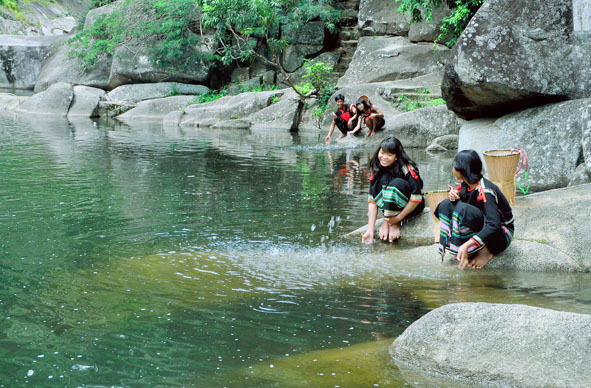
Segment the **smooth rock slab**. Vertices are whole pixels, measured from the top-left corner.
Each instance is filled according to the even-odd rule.
[[[155,118],[162,119],[171,112],[185,109],[190,103],[196,99],[194,96],[172,96],[174,97],[169,97],[150,100],[142,101],[134,108],[116,117],[122,120],[138,118]]]
[[[339,79],[337,87],[343,87],[355,84],[370,83],[384,81],[391,81],[415,77],[443,70],[443,64],[450,51],[446,46],[436,44],[436,50],[432,43],[411,43],[407,37],[361,37],[351,63],[343,77]]]
[[[172,82],[163,82],[159,83],[135,84],[121,85],[108,93],[108,98],[113,101],[123,101],[132,103],[136,103],[140,101],[151,99],[162,98],[178,95],[193,95],[204,94],[211,90],[207,87],[202,85],[196,85]]]
[[[71,84],[62,82],[59,82],[52,85],[45,91],[36,94],[30,97],[19,105],[17,112],[39,115],[43,115],[66,116],[74,97],[74,92]]]
[[[591,369],[588,364],[591,354],[591,315],[563,312],[521,305],[510,305],[479,303],[458,303],[444,306],[432,311],[413,323],[390,347],[390,354],[401,369],[407,369],[442,381],[440,386],[449,385],[451,381],[475,387],[569,387],[578,388],[588,386],[591,379]]]

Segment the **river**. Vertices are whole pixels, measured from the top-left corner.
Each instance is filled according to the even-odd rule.
[[[406,235],[400,243],[367,246],[342,236],[366,223],[368,161],[374,149],[322,144],[323,134],[296,134],[239,130],[162,128],[158,123],[138,122],[128,126],[114,121],[19,117],[7,112],[0,117],[0,368],[0,386],[69,387],[409,387],[389,357],[386,349],[405,328],[432,309],[447,303],[466,301],[520,303],[575,312],[590,311],[589,275],[524,273],[493,270],[461,272],[449,267],[417,267],[411,262],[397,260],[396,252],[415,243]],[[451,178],[450,165],[453,154],[431,155],[413,148],[407,152],[418,162],[427,191],[444,188]]]

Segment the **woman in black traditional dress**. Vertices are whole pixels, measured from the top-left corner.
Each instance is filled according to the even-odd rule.
[[[362,242],[367,244],[373,242],[376,221],[379,208],[383,210],[384,220],[379,232],[379,239],[391,242],[401,237],[400,225],[403,220],[421,213],[425,205],[422,189],[423,183],[419,175],[419,170],[417,164],[407,156],[400,141],[394,137],[390,137],[383,140],[370,161],[371,170],[368,206],[368,229],[362,237]]]
[[[514,230],[514,221],[511,207],[507,199],[498,187],[482,175],[482,161],[475,150],[465,150],[460,152],[454,157],[452,172],[460,183],[456,190],[450,187],[449,198],[441,202],[434,212],[440,221],[440,235],[439,250],[443,259],[446,249],[459,260],[458,268],[463,269],[467,266],[480,269],[487,265],[494,255],[501,253],[509,246],[513,238]]]

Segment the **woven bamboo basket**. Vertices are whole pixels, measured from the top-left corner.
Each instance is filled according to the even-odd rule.
[[[514,204],[515,200],[515,175],[520,158],[520,154],[518,150],[510,150],[491,150],[483,152],[488,173],[489,179],[499,187],[511,204]]]
[[[436,191],[432,191],[424,193],[424,195],[427,201],[433,221],[434,225],[434,230],[433,228],[434,236],[434,241],[439,242],[440,229],[439,226],[439,220],[434,216],[434,211],[440,202],[448,198],[448,191],[444,190],[438,190]]]

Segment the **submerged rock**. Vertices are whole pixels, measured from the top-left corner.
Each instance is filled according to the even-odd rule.
[[[440,387],[457,383],[473,387],[501,386],[506,387],[584,387],[591,379],[591,371],[586,363],[591,357],[591,315],[562,312],[516,304],[460,303],[444,306],[432,311],[413,323],[390,347],[390,353],[399,367],[426,376],[431,383],[438,382]],[[414,383],[424,385],[424,381],[419,380]]]

